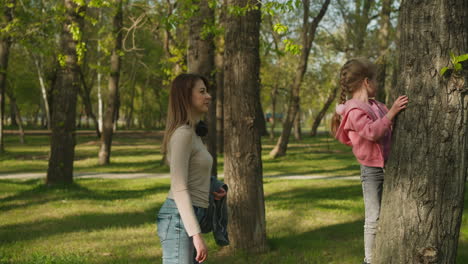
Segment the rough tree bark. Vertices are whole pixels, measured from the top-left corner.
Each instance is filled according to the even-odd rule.
[[[73,26],[82,31],[84,19],[79,14],[85,10],[85,6],[79,6],[72,0],[64,0],[65,14],[64,21],[60,38],[60,46],[61,52],[64,56],[64,60],[57,74],[58,74],[53,95],[53,109],[51,119],[52,130],[51,143],[51,149],[46,182],[48,185],[57,184],[71,184],[73,181],[73,168],[75,140],[77,92],[79,88],[79,69],[77,51],[77,42],[81,40],[74,40],[71,31]]]
[[[309,56],[313,41],[315,37],[315,33],[319,24],[326,12],[329,6],[330,0],[325,0],[318,15],[310,22],[310,0],[303,0],[304,13],[303,16],[303,29],[301,33],[301,40],[302,48],[299,62],[293,84],[291,87],[291,92],[287,114],[283,123],[283,127],[281,135],[276,145],[270,153],[271,157],[275,158],[286,154],[287,148],[292,127],[299,108],[300,94],[300,87],[302,83],[305,72],[307,68]]]
[[[260,57],[259,56],[259,34],[261,17],[260,2],[247,0],[229,0],[228,5],[242,8],[254,5],[259,9],[252,8],[243,15],[227,14],[225,38],[224,105],[224,125],[225,165],[224,174],[227,183],[230,187],[228,203],[229,209],[229,233],[231,240],[231,249],[249,252],[262,252],[267,249],[264,198],[262,178],[261,137],[257,128],[258,119],[256,118],[258,109],[256,106],[258,98]]]
[[[108,87],[109,91],[106,110],[103,121],[103,125],[101,139],[101,145],[99,153],[99,165],[105,165],[110,163],[112,140],[114,129],[114,121],[116,121],[116,112],[118,108],[119,100],[118,98],[119,94],[118,90],[119,86],[120,71],[121,65],[121,59],[119,54],[122,49],[122,39],[123,17],[122,0],[115,0],[114,3],[116,8],[116,12],[113,21],[113,32],[114,40],[110,63],[110,73]]]
[[[375,255],[375,263],[381,264],[402,263],[455,263],[463,206],[468,160],[468,71],[467,67],[462,71],[441,78],[439,72],[442,67],[451,65],[449,52],[453,52],[458,55],[468,53],[468,2],[464,0],[404,0],[401,5],[399,59],[400,70],[397,94],[407,94],[410,100],[409,107],[397,118],[393,138],[393,146],[387,166],[383,193],[380,226],[377,236]]]
[[[192,3],[197,6],[197,10],[190,19],[190,25],[188,45],[188,49],[187,64],[189,72],[200,74],[207,78],[210,83],[210,87],[209,92],[212,98],[212,102],[209,108],[209,111],[206,117],[208,127],[207,144],[208,150],[213,158],[212,175],[217,175],[217,152],[216,148],[217,142],[216,121],[217,123],[216,114],[216,82],[215,75],[215,55],[214,34],[203,32],[204,27],[209,26],[214,24],[214,9],[210,8],[208,0],[196,0]]]

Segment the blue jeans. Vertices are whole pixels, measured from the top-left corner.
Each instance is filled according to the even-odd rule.
[[[199,264],[195,259],[196,251],[194,248],[192,237],[189,237],[186,231],[174,200],[168,198],[164,203],[160,209],[157,218],[157,231],[162,247],[162,256],[163,264]],[[204,210],[200,208],[194,206],[195,213],[199,220]]]
[[[375,244],[375,238],[378,225],[380,211],[384,177],[384,172],[383,168],[377,167],[370,167],[361,165],[361,178],[363,193],[365,209],[364,239],[365,255],[365,262],[370,263],[372,262],[372,257]]]

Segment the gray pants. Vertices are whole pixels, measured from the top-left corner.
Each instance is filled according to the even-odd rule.
[[[361,165],[361,178],[363,193],[365,209],[364,239],[365,255],[364,261],[372,264],[372,255],[375,245],[375,238],[378,224],[381,205],[382,192],[384,179],[384,172],[383,168],[377,167],[370,167]]]

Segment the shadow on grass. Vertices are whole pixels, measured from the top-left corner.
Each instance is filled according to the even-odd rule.
[[[303,204],[318,207],[325,209],[340,209],[349,210],[350,208],[346,205],[341,205],[337,203],[341,200],[354,200],[362,198],[362,190],[360,185],[353,184],[355,185],[328,187],[316,187],[310,186],[306,187],[292,188],[285,191],[277,192],[266,195],[266,199],[273,205],[280,205],[289,206],[289,203],[293,201],[296,206]],[[333,203],[329,203],[326,201],[334,201]]]
[[[363,228],[364,218],[356,221],[326,226],[315,230],[308,231],[298,234],[293,234],[283,237],[274,237],[269,239],[269,244],[272,250],[286,249],[291,250],[297,249],[312,248],[315,250],[332,252],[339,249],[336,248],[344,248],[349,247],[348,241],[361,241],[363,237]],[[359,254],[355,256],[361,255]]]
[[[59,219],[46,219],[29,223],[14,224],[10,225],[5,225],[0,228],[0,242],[4,244],[37,239],[43,239],[47,237],[65,233],[98,231],[103,229],[135,227],[149,223],[155,223],[157,210],[162,206],[162,203],[155,204],[157,205],[143,211],[137,212],[105,213],[85,213],[77,215],[66,216]]]
[[[169,189],[169,184],[160,183],[150,188],[131,190],[101,190],[95,191],[83,186],[78,183],[68,186],[57,186],[51,187],[41,184],[37,184],[42,180],[30,180],[28,184],[36,184],[37,186],[31,189],[0,199],[0,211],[5,212],[10,210],[44,204],[55,201],[59,201],[64,199],[69,200],[86,200],[113,201],[127,199],[135,199],[143,197],[143,196],[152,195],[162,192],[167,192]],[[79,182],[86,182],[85,178]],[[11,202],[16,202],[12,204],[7,204]]]

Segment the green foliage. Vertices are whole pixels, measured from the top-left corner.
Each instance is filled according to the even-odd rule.
[[[284,39],[283,42],[285,45],[285,51],[289,52],[295,55],[297,55],[301,53],[302,45],[294,44],[294,42],[290,39]]]
[[[451,63],[453,68],[445,67],[443,67],[440,71],[440,75],[443,76],[448,70],[452,70],[456,73],[462,70],[463,68],[461,62],[467,61],[468,59],[468,54],[465,54],[457,56],[452,52],[450,52]]]

